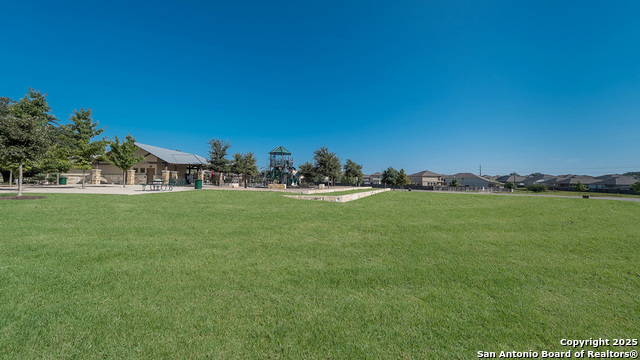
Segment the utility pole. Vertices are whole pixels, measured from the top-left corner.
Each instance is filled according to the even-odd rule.
[[[480,164],[479,169],[479,175],[482,176],[482,168]]]

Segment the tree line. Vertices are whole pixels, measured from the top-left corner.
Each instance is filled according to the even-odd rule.
[[[301,182],[308,185],[318,183],[322,183],[326,180],[329,185],[333,185],[338,181],[344,184],[357,185],[363,183],[363,178],[362,165],[358,164],[350,159],[347,159],[343,167],[339,157],[325,146],[323,146],[314,151],[313,162],[308,161],[300,165],[297,169]],[[242,175],[242,182],[246,183],[248,177],[255,176],[259,174],[254,154],[251,152],[243,154],[239,153],[235,153],[232,159],[227,159],[228,151],[231,145],[229,140],[213,139],[209,141],[209,158],[210,168],[215,174],[214,181],[217,186],[223,184],[223,173],[231,173]]]
[[[22,98],[16,101],[6,97],[0,97],[0,169],[9,170],[11,175],[18,173],[18,196],[22,196],[23,175],[25,171],[61,174],[69,171],[72,167],[83,170],[82,188],[85,189],[85,171],[91,169],[91,165],[97,161],[106,160],[123,170],[123,175],[134,164],[141,161],[140,157],[135,157],[135,139],[129,134],[121,142],[117,136],[111,140],[105,137],[96,139],[105,129],[98,127],[98,122],[93,120],[91,108],[74,110],[67,124],[60,124],[58,119],[54,116],[46,99],[47,95],[35,89],[29,89],[28,93]],[[106,152],[107,145],[111,150]]]
[[[104,131],[93,118],[91,108],[74,110],[66,124],[61,124],[54,114],[46,99],[47,95],[35,89],[29,89],[28,93],[22,98],[16,101],[6,97],[0,97],[0,170],[9,171],[10,183],[13,174],[17,174],[18,196],[22,196],[23,188],[23,176],[26,171],[33,173],[55,173],[58,184],[60,173],[66,173],[72,168],[82,170],[82,188],[85,188],[86,171],[98,161],[107,161],[123,171],[123,186],[126,186],[126,171],[137,163],[143,161],[143,157],[133,156],[137,150],[134,138],[129,134],[122,140],[115,136],[112,140],[100,136]],[[313,163],[308,161],[300,165],[298,170],[301,180],[308,184],[325,182],[332,185],[338,181],[345,184],[357,185],[363,182],[362,166],[348,158],[343,166],[337,155],[323,146],[314,151]],[[209,143],[209,168],[215,172],[214,183],[222,185],[224,173],[232,173],[240,175],[245,186],[250,177],[258,175],[257,162],[253,152],[243,153],[235,153],[231,159],[226,158],[231,142],[213,138]],[[388,184],[396,184],[392,173],[388,179]]]

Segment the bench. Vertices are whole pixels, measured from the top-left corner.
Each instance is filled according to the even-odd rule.
[[[140,184],[142,187],[142,191],[145,191],[145,189],[148,184],[144,183],[140,183]]]

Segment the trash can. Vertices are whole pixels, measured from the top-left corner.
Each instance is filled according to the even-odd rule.
[[[67,185],[67,178],[59,178],[59,185]]]
[[[203,181],[201,180],[196,180],[195,183],[195,189],[202,189],[202,185]]]

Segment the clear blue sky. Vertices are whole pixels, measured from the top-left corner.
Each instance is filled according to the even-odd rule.
[[[28,1],[5,1],[0,12],[0,31],[3,35],[0,57],[0,95],[18,99],[31,87],[49,94],[48,99],[57,117],[66,121],[74,109],[90,107],[109,137],[131,133],[140,142],[207,156],[209,138],[231,139],[231,153],[253,151],[265,167],[268,152],[280,144],[291,150],[297,164],[312,159],[313,151],[324,144],[344,161],[348,158],[364,165],[365,174],[391,166],[411,173],[427,169],[438,173],[477,172],[481,163],[485,174],[544,172],[554,174],[600,174],[640,170],[640,1],[433,1],[158,1],[143,3],[132,1]]]

